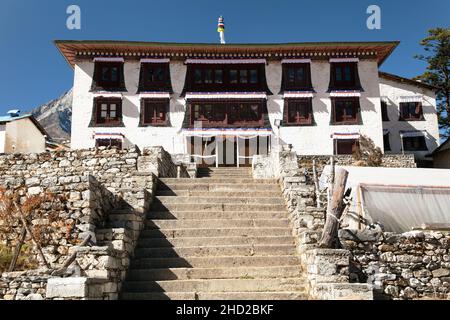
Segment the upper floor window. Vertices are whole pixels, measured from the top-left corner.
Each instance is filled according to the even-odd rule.
[[[152,91],[167,91],[172,92],[169,65],[168,63],[141,63],[140,75],[139,86],[139,92]]]
[[[428,150],[424,136],[416,136],[412,137],[404,137],[402,138],[403,148],[404,151],[426,151]]]
[[[124,77],[123,66],[124,66],[123,62],[110,62],[102,61],[100,62],[95,62],[94,73],[92,87],[92,91],[126,91]]]
[[[189,105],[190,107],[190,123],[191,127],[195,122],[200,121],[204,127],[213,126],[240,126],[255,125],[259,126],[263,124],[264,120],[265,106],[263,102],[259,101],[222,101],[200,102],[191,101]]]
[[[247,64],[189,64],[187,72],[185,86],[183,92],[224,92],[263,91],[269,93],[265,77],[264,64]]]
[[[334,97],[336,98],[332,98],[332,119],[331,124],[359,124],[361,120],[360,111],[360,107],[359,98],[340,98]]]
[[[387,102],[382,100],[381,101],[381,109],[382,117],[382,121],[389,121],[387,105]]]
[[[360,84],[358,72],[358,67],[357,62],[332,62],[331,65],[330,90],[360,90],[362,89]]]
[[[170,104],[169,99],[141,99],[141,119],[140,126],[156,125],[157,126],[165,126],[169,125],[169,106]]]
[[[103,126],[108,127],[119,126],[123,126],[122,117],[122,99],[118,98],[106,98],[100,97],[94,99],[94,104],[90,126]]]
[[[284,116],[284,125],[311,125],[313,116],[312,113],[312,107],[311,98],[307,98],[303,99],[285,99]]]
[[[310,63],[283,63],[283,75],[282,91],[286,90],[299,91],[307,91],[312,90],[311,78],[310,69]]]
[[[401,102],[400,105],[400,120],[414,121],[415,120],[423,120],[422,104],[419,102]]]

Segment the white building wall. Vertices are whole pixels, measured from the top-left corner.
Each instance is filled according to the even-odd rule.
[[[5,148],[6,130],[6,125],[2,124],[0,124],[0,153],[4,153],[5,152]]]
[[[139,127],[140,103],[140,99],[138,92],[140,61],[126,62],[124,65],[124,73],[127,92],[123,93],[122,106],[122,112],[124,127],[89,127],[92,115],[94,94],[90,91],[94,69],[94,63],[91,61],[84,60],[77,62],[75,68],[73,98],[73,108],[72,125],[71,148],[76,149],[87,148],[91,148],[95,146],[94,133],[120,133],[125,134],[124,147],[136,144],[141,149],[146,146],[163,146],[169,153],[180,153],[184,152],[182,136],[178,134],[181,128],[185,112],[184,99],[179,97],[184,85],[186,71],[186,67],[182,61],[172,62],[170,66],[172,84],[174,92],[173,97],[170,102],[170,127]]]
[[[364,90],[361,94],[360,100],[362,121],[362,125],[330,125],[331,115],[331,102],[330,95],[327,91],[329,86],[330,76],[330,65],[328,61],[311,61],[311,74],[313,87],[316,92],[312,101],[313,113],[315,126],[281,127],[281,140],[286,143],[292,144],[294,149],[298,154],[307,155],[332,155],[334,150],[332,134],[339,132],[357,132],[369,136],[374,142],[378,146],[383,150],[383,142],[382,131],[380,98],[378,80],[378,68],[376,60],[361,60],[358,64],[358,70],[361,83]],[[275,118],[282,119],[284,104],[282,97],[279,93],[281,84],[281,73],[282,71],[281,62],[270,62],[266,70],[269,88],[274,95],[268,98],[268,107],[272,125]]]
[[[309,155],[333,155],[333,133],[342,132],[357,132],[369,136],[383,151],[383,128],[391,130],[391,153],[401,153],[399,130],[428,130],[431,138],[426,141],[430,151],[436,147],[439,139],[434,95],[430,90],[378,78],[378,61],[362,59],[358,64],[359,77],[364,90],[360,98],[362,125],[330,125],[331,113],[331,103],[330,96],[327,92],[330,78],[330,65],[328,61],[319,60],[311,62],[312,84],[316,92],[312,101],[314,121],[314,126],[288,127],[281,127],[281,142],[292,144],[294,149],[298,154]],[[170,127],[139,127],[140,97],[136,93],[138,89],[140,61],[125,61],[124,70],[127,91],[123,95],[122,111],[124,127],[107,128],[97,127],[89,127],[92,115],[94,94],[90,92],[94,68],[93,60],[83,60],[76,63],[74,77],[72,129],[71,147],[75,149],[95,147],[94,133],[121,133],[125,135],[124,148],[135,143],[140,147],[160,145],[171,153],[184,153],[185,140],[180,133],[186,108],[184,97],[180,98],[186,75],[186,67],[183,61],[171,61],[170,68],[172,85],[174,93],[170,102]],[[278,130],[274,127],[274,119],[282,119],[284,104],[282,97],[279,93],[281,88],[282,68],[280,61],[269,61],[266,67],[266,76],[268,85],[273,94],[269,96],[267,103],[270,121],[276,135]],[[424,109],[425,121],[407,122],[398,121],[398,109],[397,96],[422,94],[424,98]],[[388,96],[390,100],[389,109],[389,122],[381,122],[380,96]]]
[[[383,121],[383,128],[389,130],[390,134],[390,141],[391,151],[386,153],[401,153],[402,149],[400,131],[419,130],[424,130],[427,132],[425,141],[426,140],[428,151],[419,151],[413,152],[419,160],[427,154],[431,153],[439,144],[439,133],[435,94],[433,91],[423,87],[391,80],[380,77],[380,95],[388,98],[387,108],[389,121]],[[422,105],[423,109],[424,120],[420,121],[399,121],[399,98],[403,96],[418,96],[419,94],[423,99]]]

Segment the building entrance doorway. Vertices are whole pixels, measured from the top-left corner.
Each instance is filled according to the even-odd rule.
[[[191,161],[196,162],[199,167],[249,167],[252,163],[252,156],[257,155],[268,154],[270,150],[271,138],[269,135],[261,136],[215,135],[217,136],[197,136],[187,137],[187,150],[191,157]]]

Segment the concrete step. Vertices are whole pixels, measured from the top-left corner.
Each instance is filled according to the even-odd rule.
[[[248,183],[244,184],[222,183],[213,183],[201,182],[206,180],[198,179],[194,185],[190,185],[185,183],[172,183],[164,185],[159,185],[158,188],[159,191],[168,190],[176,191],[181,190],[209,191],[221,191],[232,192],[243,191],[247,192],[260,191],[280,191],[280,186],[277,184],[268,184]]]
[[[209,257],[188,257],[166,258],[145,258],[133,259],[130,265],[130,269],[175,268],[215,268],[219,267],[223,268],[232,267],[259,267],[282,266],[300,266],[301,264],[298,256],[290,255],[277,255],[273,256],[227,256],[221,257],[217,256]]]
[[[200,226],[203,228],[234,228],[232,227],[241,228],[246,227],[253,228],[276,227],[289,227],[289,220],[287,219],[215,219],[199,220],[193,219],[185,220],[169,219],[164,220],[147,220],[145,224],[147,229],[156,229],[154,228],[163,229],[190,228],[197,228]]]
[[[163,185],[178,184],[184,184],[191,185],[209,183],[226,183],[231,184],[229,183],[238,184],[252,183],[265,184],[278,184],[278,179],[260,179],[256,180],[252,178],[246,178],[238,177],[240,178],[230,177],[223,178],[210,178],[200,179],[178,178],[159,178],[159,182]]]
[[[285,255],[295,254],[296,250],[295,246],[291,244],[286,245],[233,245],[211,246],[184,247],[166,248],[137,248],[134,253],[136,258],[149,258],[156,257],[161,258],[166,257],[170,258],[183,257],[221,256],[262,256]]]
[[[163,238],[140,238],[136,246],[139,248],[147,248],[151,247],[155,248],[160,247],[179,247],[184,246],[189,247],[196,246],[200,246],[207,244],[211,246],[218,245],[270,245],[295,244],[295,240],[293,236],[271,236],[253,237],[238,236],[234,237],[207,237]]]
[[[217,197],[211,196],[207,193],[202,196],[198,196],[194,197],[186,196],[156,196],[154,204],[162,203],[163,204],[183,204],[187,203],[206,204],[217,204],[221,203],[242,204],[284,204],[285,202],[282,197],[261,197],[251,196],[251,192],[247,196],[241,197]]]
[[[243,228],[197,228],[163,229],[145,229],[141,231],[141,238],[171,238],[194,237],[220,237],[243,236],[292,236],[292,230],[286,227],[280,228],[251,228],[245,227]]]
[[[224,301],[229,300],[307,300],[308,296],[305,292],[289,291],[280,291],[276,292],[157,292],[145,293],[125,292],[121,294],[121,299],[128,300],[220,300]]]
[[[214,204],[206,203],[185,203],[181,204],[177,203],[169,203],[165,204],[154,202],[151,206],[150,211],[212,211],[279,211],[286,210],[286,204],[230,204],[226,203],[224,204],[218,203]]]
[[[235,278],[240,279],[248,279],[257,278],[261,279],[268,278],[286,278],[301,277],[302,273],[299,266],[273,266],[271,267],[259,267],[215,268],[176,268],[154,269],[134,269],[129,271],[128,280],[133,281],[167,280],[207,279],[231,279]]]
[[[164,196],[169,197],[167,196],[196,197],[238,197],[236,198],[242,197],[246,197],[248,196],[261,198],[262,197],[282,197],[281,191],[278,187],[278,190],[266,191],[252,191],[250,192],[245,190],[241,190],[233,192],[219,191],[197,191],[196,189],[190,190],[156,190],[156,196]]]
[[[147,219],[181,219],[179,220],[196,219],[206,220],[209,219],[250,219],[284,219],[288,217],[288,213],[285,211],[254,211],[250,212],[246,211],[182,211],[167,211],[153,211],[148,213]]]
[[[306,292],[306,283],[304,279],[298,278],[279,278],[275,279],[224,279],[178,280],[146,281],[124,281],[122,289],[126,292],[185,292],[200,291],[233,292],[237,291],[242,292],[253,292],[294,291]]]

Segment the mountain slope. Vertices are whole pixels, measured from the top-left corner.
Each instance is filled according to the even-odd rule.
[[[33,115],[46,130],[51,138],[59,142],[70,139],[72,108],[72,89],[71,89],[58,98],[38,107],[31,111]]]

